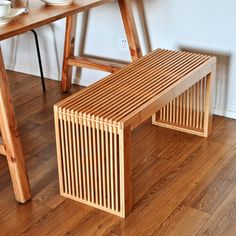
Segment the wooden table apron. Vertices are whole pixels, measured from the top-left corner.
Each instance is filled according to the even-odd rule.
[[[16,201],[23,203],[31,198],[31,193],[24,160],[23,153],[16,120],[7,76],[4,63],[1,47],[0,45],[0,129],[3,143],[0,146],[0,153],[7,157],[8,164],[13,185]],[[34,0],[30,5],[28,14],[19,16],[16,21],[0,28],[0,42],[5,39],[24,33],[30,30],[53,22],[66,17],[70,19],[74,15],[80,12],[88,10],[93,7],[113,1],[111,0],[78,0],[73,4],[69,6],[60,8],[46,6],[38,0]],[[68,80],[72,78],[67,78]]]

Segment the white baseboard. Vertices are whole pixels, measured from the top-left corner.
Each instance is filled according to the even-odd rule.
[[[19,65],[6,65],[6,67],[7,69],[33,75],[40,76],[39,70],[37,68],[21,66]],[[236,119],[236,111],[225,110],[217,108],[216,107],[213,111],[213,113],[217,115],[222,116],[229,118]],[[93,81],[86,79],[80,80],[77,78],[72,78],[73,85],[74,84],[78,84],[82,86],[86,86],[90,85]],[[44,75],[46,78],[58,81],[60,80],[61,75],[57,73],[51,73],[44,70]]]
[[[221,109],[215,108],[213,113],[216,115],[223,116],[229,118],[236,119],[236,111],[225,110]]]
[[[6,65],[6,69],[9,70],[20,72],[32,75],[39,76],[40,76],[40,72],[38,68],[33,67],[29,67],[18,65]],[[60,74],[56,73],[52,73],[48,72],[44,69],[43,71],[45,78],[46,78],[59,81],[60,79]]]
[[[40,72],[39,72],[38,68],[32,67],[29,68],[29,67],[18,65],[6,65],[6,69],[9,70],[20,72],[32,75],[39,76],[40,76]],[[60,81],[61,77],[61,74],[56,73],[52,73],[47,71],[44,69],[43,71],[45,78],[51,79],[53,80]],[[77,78],[73,77],[72,79],[72,83],[75,84],[77,84],[83,86],[89,86],[93,81],[86,79],[81,80]]]

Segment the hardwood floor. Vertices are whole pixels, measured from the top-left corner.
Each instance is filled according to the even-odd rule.
[[[71,94],[61,94],[59,82],[48,80],[46,81],[48,92],[43,95],[39,78],[19,73],[8,72],[26,160],[33,197],[31,201],[25,204],[19,204],[15,202],[7,165],[5,158],[0,158],[0,235],[115,235],[168,235],[177,235],[181,236],[204,235],[236,235],[236,120],[214,116],[214,130],[212,135],[206,139],[158,127],[152,126],[150,119],[133,132],[132,160],[133,164],[133,198],[134,210],[125,220],[101,211],[59,196],[53,117],[52,105]],[[79,86],[72,86],[72,93],[79,90]]]

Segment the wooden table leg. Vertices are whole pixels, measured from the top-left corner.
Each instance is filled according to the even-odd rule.
[[[125,29],[126,34],[132,59],[134,61],[141,57],[142,55],[142,53],[139,40],[135,23],[132,11],[131,2],[130,0],[118,0],[119,5],[123,22]]]
[[[29,183],[26,170],[25,165],[21,143],[18,130],[12,101],[9,86],[7,75],[5,69],[1,48],[0,45],[0,128],[3,142],[7,159],[11,177],[14,191],[16,200],[21,203],[23,203],[30,199],[31,195]]]
[[[77,14],[75,14],[75,15],[67,17],[66,22],[65,38],[64,49],[63,67],[62,70],[62,78],[61,87],[63,92],[67,92],[71,87],[72,73],[72,67],[73,66],[69,65],[68,61],[70,57],[74,56],[75,37],[76,35],[77,18]]]

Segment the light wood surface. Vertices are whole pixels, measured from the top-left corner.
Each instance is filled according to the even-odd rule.
[[[64,196],[103,210],[122,217],[127,217],[132,210],[131,151],[131,131],[137,127],[167,104],[192,87],[199,85],[204,77],[205,85],[203,104],[204,121],[201,130],[193,134],[209,136],[208,128],[210,124],[210,112],[211,82],[214,78],[213,74],[214,66],[216,62],[215,58],[197,54],[159,49],[123,68],[119,71],[107,77],[62,101],[54,106],[58,159],[58,163],[61,194]],[[189,115],[189,109],[184,109],[183,114],[188,123]],[[195,105],[198,99],[192,95],[192,101]],[[175,114],[172,110],[168,108],[171,114]],[[189,130],[193,133],[190,126]]]
[[[30,199],[31,196],[29,184],[27,177],[21,143],[19,135],[9,87],[7,75],[5,70],[1,47],[0,49],[0,117],[0,127],[3,143],[0,143],[0,154],[5,154],[7,158],[16,200],[23,203]],[[53,22],[62,18],[67,17],[66,34],[64,61],[67,63],[69,56],[73,53],[75,38],[74,26],[76,23],[76,14],[82,11],[87,11],[93,7],[112,1],[106,0],[78,0],[74,3],[68,6],[58,7],[46,6],[42,1],[36,0],[38,1],[30,1],[29,9],[29,13],[17,17],[15,21],[1,27],[0,34],[0,41],[26,32],[30,30]],[[71,85],[71,66],[64,63],[63,72],[62,90],[65,91],[69,89]]]
[[[120,69],[128,64],[128,63],[115,62],[107,60],[91,57],[83,57],[73,56],[68,60],[68,64],[72,66],[87,68],[91,69],[95,69],[112,73],[116,72]]]
[[[12,181],[14,191],[16,200],[23,203],[30,199],[31,195],[27,174],[24,161],[23,152],[21,146],[21,142],[19,137],[19,133],[16,121],[15,116],[13,105],[11,98],[10,92],[7,75],[5,70],[4,63],[2,56],[1,47],[0,48],[0,127],[2,139],[3,144],[0,147],[0,154],[6,154],[7,159]]]
[[[70,58],[70,57],[74,55],[75,38],[76,34],[77,16],[78,15],[75,15],[67,17],[66,22],[65,40],[64,45],[63,67],[62,70],[62,82],[61,80],[62,91],[67,91],[71,88],[72,68],[72,67],[68,62]]]
[[[0,229],[1,235],[115,235],[159,235],[163,236],[176,235],[190,235],[195,236],[201,230],[200,235],[220,235],[235,236],[235,209],[234,205],[236,180],[236,133],[231,131],[236,130],[236,120],[213,116],[213,130],[211,135],[208,139],[164,128],[153,126],[150,119],[132,132],[132,171],[133,211],[125,220],[121,218],[87,206],[63,197],[59,196],[55,140],[54,133],[53,104],[81,89],[79,86],[72,85],[71,93],[60,93],[60,82],[46,80],[47,87],[51,92],[42,97],[40,78],[10,71],[8,75],[16,112],[19,122],[19,128],[22,135],[23,150],[26,155],[26,163],[33,194],[32,200],[23,205],[15,203],[6,158],[0,158],[0,216],[1,220]],[[31,145],[26,144],[31,140]],[[31,108],[27,109],[29,103]]]

